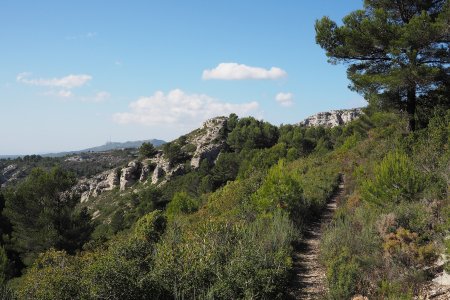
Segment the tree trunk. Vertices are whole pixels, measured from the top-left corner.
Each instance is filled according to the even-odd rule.
[[[408,88],[407,93],[407,111],[409,119],[408,130],[411,131],[415,131],[416,127],[415,113],[416,111],[416,86],[412,86]]]

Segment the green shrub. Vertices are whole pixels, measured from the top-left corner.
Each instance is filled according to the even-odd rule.
[[[348,249],[344,248],[331,262],[328,268],[327,275],[329,287],[329,292],[332,299],[350,299],[358,290],[359,283],[359,279],[362,271],[360,266],[355,257],[351,255]]]
[[[293,220],[297,220],[306,212],[307,206],[303,194],[303,189],[300,183],[299,176],[286,168],[284,160],[279,162],[279,163],[270,169],[262,185],[254,195],[253,200],[258,210],[262,212],[269,212],[280,208],[287,209]]]
[[[191,213],[197,210],[199,206],[199,201],[195,199],[190,196],[185,192],[178,192],[173,196],[172,200],[167,206],[166,212],[169,217],[169,218],[173,218],[175,216],[179,214],[186,214]]]
[[[289,270],[292,266],[291,253],[291,243],[297,235],[293,225],[288,216],[279,209],[272,217],[258,219],[248,227],[244,228],[238,244],[234,249],[229,259],[224,267],[223,273],[208,291],[208,296],[212,298],[227,299],[269,299],[282,298],[284,291],[287,287]]]
[[[4,246],[0,246],[0,286],[5,282],[8,276],[8,270],[9,262],[6,250],[5,250]]]
[[[65,299],[78,299],[83,292],[83,286],[80,285],[81,278],[80,273],[80,266],[74,258],[68,255],[63,251],[58,251],[51,249],[46,252],[39,255],[32,266],[24,276],[16,281],[13,286],[18,299],[30,300]]]
[[[376,166],[373,180],[369,179],[362,183],[361,191],[363,200],[376,205],[383,206],[389,206],[400,203],[403,200],[410,201],[415,200],[419,192],[423,191],[423,178],[414,167],[412,162],[407,155],[398,151],[393,151],[395,152],[388,153],[381,163]]]
[[[156,210],[142,217],[135,223],[134,228],[134,236],[137,238],[144,239],[151,243],[154,243],[158,241],[163,233],[166,227],[166,220],[161,211]]]
[[[144,158],[149,158],[154,156],[157,152],[157,151],[151,142],[144,142],[139,148],[139,155]]]

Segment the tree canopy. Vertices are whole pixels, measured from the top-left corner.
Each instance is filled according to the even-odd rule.
[[[152,143],[148,142],[145,142],[140,146],[139,151],[140,156],[144,157],[145,158],[149,158],[153,156],[157,153],[157,151]]]
[[[18,185],[15,190],[8,190],[6,194],[6,203],[5,214],[11,221],[13,227],[12,240],[15,250],[19,251],[25,264],[29,264],[36,258],[37,254],[53,247],[66,250],[73,253],[76,249],[80,249],[82,245],[89,237],[92,230],[89,216],[86,210],[75,213],[74,209],[79,199],[62,194],[75,183],[75,177],[59,168],[55,168],[48,172],[42,169],[35,168],[27,179]]]
[[[352,83],[351,88],[363,94],[368,101],[379,106],[388,106],[406,110],[409,116],[409,130],[415,130],[416,124],[416,111],[418,98],[426,98],[430,101],[436,101],[436,97],[432,99],[427,98],[432,92],[438,91],[447,95],[446,99],[448,106],[450,52],[449,48],[450,34],[450,3],[445,0],[364,0],[364,9],[355,11],[344,17],[342,27],[326,16],[316,22],[316,41],[326,52],[332,64],[340,62],[348,65],[348,76]]]

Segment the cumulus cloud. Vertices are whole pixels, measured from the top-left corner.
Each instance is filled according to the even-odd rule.
[[[279,68],[275,67],[271,67],[270,69],[266,69],[258,67],[254,67],[236,63],[221,63],[213,69],[205,70],[203,72],[202,78],[205,80],[215,79],[224,80],[234,80],[257,79],[277,79],[282,78],[287,76],[287,73],[283,70]]]
[[[206,119],[217,116],[223,115],[227,115],[233,112],[239,115],[247,115],[258,110],[259,105],[256,101],[238,104],[223,102],[204,94],[188,94],[179,89],[174,89],[166,94],[161,91],[155,92],[152,96],[139,98],[138,100],[130,103],[130,112],[115,113],[113,116],[114,121],[121,124],[136,123],[146,125],[179,125],[189,129],[197,126]]]
[[[16,80],[19,82],[30,85],[39,86],[45,86],[50,87],[67,89],[71,89],[83,86],[92,79],[92,76],[84,74],[76,75],[72,74],[64,77],[56,78],[30,78],[31,73],[21,73],[17,75]]]
[[[282,106],[288,107],[293,105],[294,101],[294,97],[292,93],[281,93],[283,92],[276,94],[275,100]]]

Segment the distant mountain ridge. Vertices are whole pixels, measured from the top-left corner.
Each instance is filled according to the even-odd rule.
[[[131,141],[121,142],[108,142],[103,145],[89,148],[81,150],[60,152],[52,153],[40,154],[40,156],[45,157],[60,157],[71,154],[76,154],[86,152],[101,152],[114,150],[118,149],[133,148],[138,148],[145,142],[150,142],[156,147],[166,143],[164,140],[154,139],[150,139],[148,140]],[[26,155],[0,155],[0,159],[14,158],[21,157]]]
[[[120,142],[107,142],[106,144],[99,146],[85,149],[80,151],[81,152],[99,152],[112,150],[126,148],[138,148],[145,142],[150,142],[156,147],[166,143],[165,141],[156,139],[151,139],[149,140],[132,141]]]

